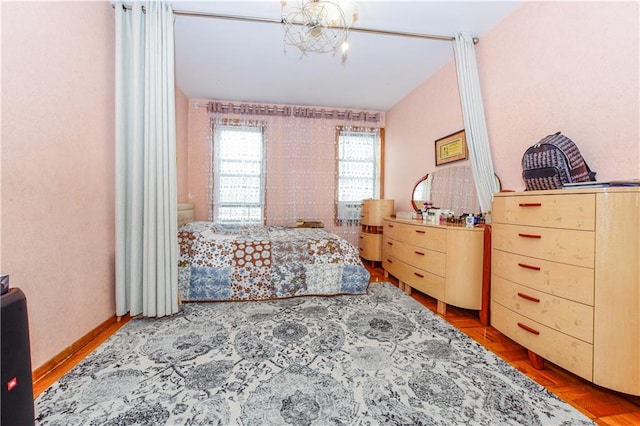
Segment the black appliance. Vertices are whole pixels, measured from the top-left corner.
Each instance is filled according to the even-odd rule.
[[[30,346],[26,298],[23,292],[18,288],[12,288],[6,293],[1,295],[1,315],[0,319],[1,347],[1,374],[0,409],[1,413],[0,424],[10,426],[34,425],[34,409]]]

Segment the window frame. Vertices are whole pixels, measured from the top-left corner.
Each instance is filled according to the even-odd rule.
[[[266,147],[265,127],[263,122],[247,122],[236,120],[224,120],[219,123],[212,123],[211,182],[211,187],[210,196],[212,200],[210,218],[214,223],[225,224],[264,224],[266,220]],[[259,202],[236,202],[220,201],[220,178],[228,175],[220,171],[223,162],[220,159],[218,150],[220,137],[222,133],[229,130],[234,131],[251,131],[260,134],[260,172],[259,176],[260,182],[260,189]],[[251,220],[249,215],[237,220],[224,220],[220,218],[220,209],[224,207],[243,207],[252,208],[259,207],[260,211],[260,216],[258,220]],[[235,174],[232,176],[243,177],[241,176],[255,177],[255,174]]]
[[[343,126],[336,126],[336,180],[335,209],[334,219],[336,225],[341,226],[351,224],[359,224],[361,219],[361,212],[362,200],[340,200],[340,176],[341,154],[341,139],[343,132],[369,134],[374,133],[378,133],[377,150],[374,161],[374,193],[371,197],[382,199],[384,195],[384,128],[370,128]],[[340,202],[350,203],[347,207],[350,211],[350,217],[340,217]]]

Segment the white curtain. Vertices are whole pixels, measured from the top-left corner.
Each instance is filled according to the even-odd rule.
[[[473,37],[467,33],[459,33],[455,35],[454,50],[460,95],[463,113],[466,139],[479,202],[482,212],[490,212],[492,204],[493,194],[499,191],[499,184],[495,174],[488,137],[476,61]]]
[[[116,315],[121,316],[128,312],[132,315],[163,316],[178,312],[177,270],[178,256],[176,215],[177,211],[175,143],[174,45],[173,12],[165,2],[133,2],[130,10],[125,10],[122,2],[115,4],[116,24]]]
[[[479,204],[475,187],[472,168],[464,166],[455,166],[438,169],[429,174],[430,186],[430,198],[426,199],[432,201],[434,207],[441,207],[453,211],[457,217],[465,213],[474,214],[480,213],[479,208]]]

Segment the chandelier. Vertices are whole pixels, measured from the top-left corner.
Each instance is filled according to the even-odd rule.
[[[350,28],[357,19],[357,11],[354,7],[350,22],[346,18],[344,9],[335,1],[325,0],[301,0],[295,5],[290,6],[283,0],[282,5],[282,22],[284,29],[284,44],[297,47],[301,52],[301,57],[309,52],[320,53],[331,53],[336,54],[338,50],[342,50],[343,60],[346,59],[346,54],[348,47],[347,39]]]

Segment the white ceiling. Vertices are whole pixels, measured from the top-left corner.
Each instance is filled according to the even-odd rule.
[[[363,109],[386,111],[454,57],[452,42],[353,32],[349,36],[349,52],[344,64],[340,55],[310,53],[302,58],[298,49],[283,44],[283,29],[280,24],[247,22],[177,15],[175,20],[176,76],[178,86],[189,99],[202,99]],[[482,35],[523,2],[518,1],[374,1],[357,1],[359,19],[353,26],[374,29],[451,36],[457,32],[466,31],[482,39]],[[192,11],[280,20],[282,14],[280,0],[259,1],[173,1],[175,11]]]

